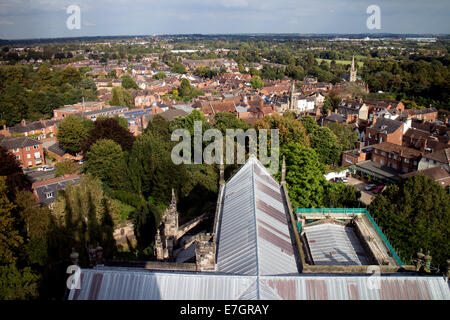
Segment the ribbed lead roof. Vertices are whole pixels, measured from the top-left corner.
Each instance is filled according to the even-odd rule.
[[[283,202],[280,186],[259,161],[254,157],[250,157],[246,164],[232,177],[226,185],[223,200],[223,205],[219,227],[217,259],[217,271],[233,274],[254,275],[269,275],[298,273],[296,262],[289,232],[286,207]]]

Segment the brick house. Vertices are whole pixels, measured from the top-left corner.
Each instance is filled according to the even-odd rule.
[[[43,140],[47,138],[51,138],[56,136],[58,128],[57,125],[59,121],[53,120],[41,120],[28,123],[23,119],[20,124],[13,127],[7,128],[4,126],[0,133],[6,136],[25,136],[32,137],[38,140]]]
[[[372,161],[376,162],[382,166],[385,166],[394,170],[400,173],[407,173],[412,172],[417,170],[419,161],[421,157],[421,152],[417,150],[405,147],[404,146],[388,142],[383,142],[372,146],[373,151],[372,154]]]
[[[400,145],[402,145],[403,135],[405,127],[404,123],[400,121],[384,118],[373,118],[372,121],[374,120],[377,121],[370,126],[366,128],[366,133],[365,137],[366,145],[372,145],[384,142],[388,142]]]
[[[101,101],[99,102],[82,102],[71,105],[67,105],[62,108],[57,109],[53,111],[53,119],[56,120],[61,120],[70,115],[73,115],[85,112],[98,111],[105,107],[105,102]]]
[[[342,154],[342,166],[350,166],[359,162],[364,161],[369,159],[370,155],[368,148],[362,148],[362,144],[359,142],[357,143],[357,147],[356,149],[344,151]]]
[[[369,107],[360,99],[360,100],[342,100],[338,107],[338,112],[343,115],[346,116],[349,114],[356,115],[357,118],[364,120],[368,120],[369,111]]]
[[[411,119],[415,119],[425,121],[433,121],[437,119],[438,117],[438,111],[436,108],[432,107],[431,108],[421,109],[408,109],[403,111],[401,115],[402,116]]]
[[[53,208],[53,204],[57,196],[58,191],[65,189],[68,183],[77,184],[80,180],[80,175],[76,174],[72,174],[70,175],[66,175],[51,179],[35,182],[32,185],[33,192],[35,196],[38,200],[40,204],[49,206],[50,210]]]
[[[389,100],[369,99],[365,99],[364,102],[368,107],[368,113],[369,117],[368,120],[370,121],[374,118],[378,117],[378,113],[382,111],[391,111],[392,114],[400,115],[405,109],[405,107],[403,103],[399,101]]]
[[[40,141],[27,137],[9,137],[0,135],[0,145],[14,155],[24,169],[27,168],[35,167],[39,165],[45,164],[44,152],[42,143]]]

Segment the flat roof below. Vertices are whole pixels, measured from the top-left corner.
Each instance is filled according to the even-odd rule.
[[[330,223],[326,223],[310,226],[305,226],[304,229],[313,261],[315,265],[369,265],[369,262],[363,249],[355,233],[353,228],[342,225]]]

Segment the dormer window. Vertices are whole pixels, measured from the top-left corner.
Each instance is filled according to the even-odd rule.
[[[45,194],[46,198],[49,199],[54,197],[54,192],[49,192]]]

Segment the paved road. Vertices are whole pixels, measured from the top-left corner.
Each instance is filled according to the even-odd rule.
[[[369,191],[367,191],[364,189],[366,185],[368,184],[364,182],[359,180],[352,177],[348,177],[348,181],[347,184],[355,186],[357,189],[361,191],[361,201],[367,205],[369,205],[375,197],[374,194]]]

